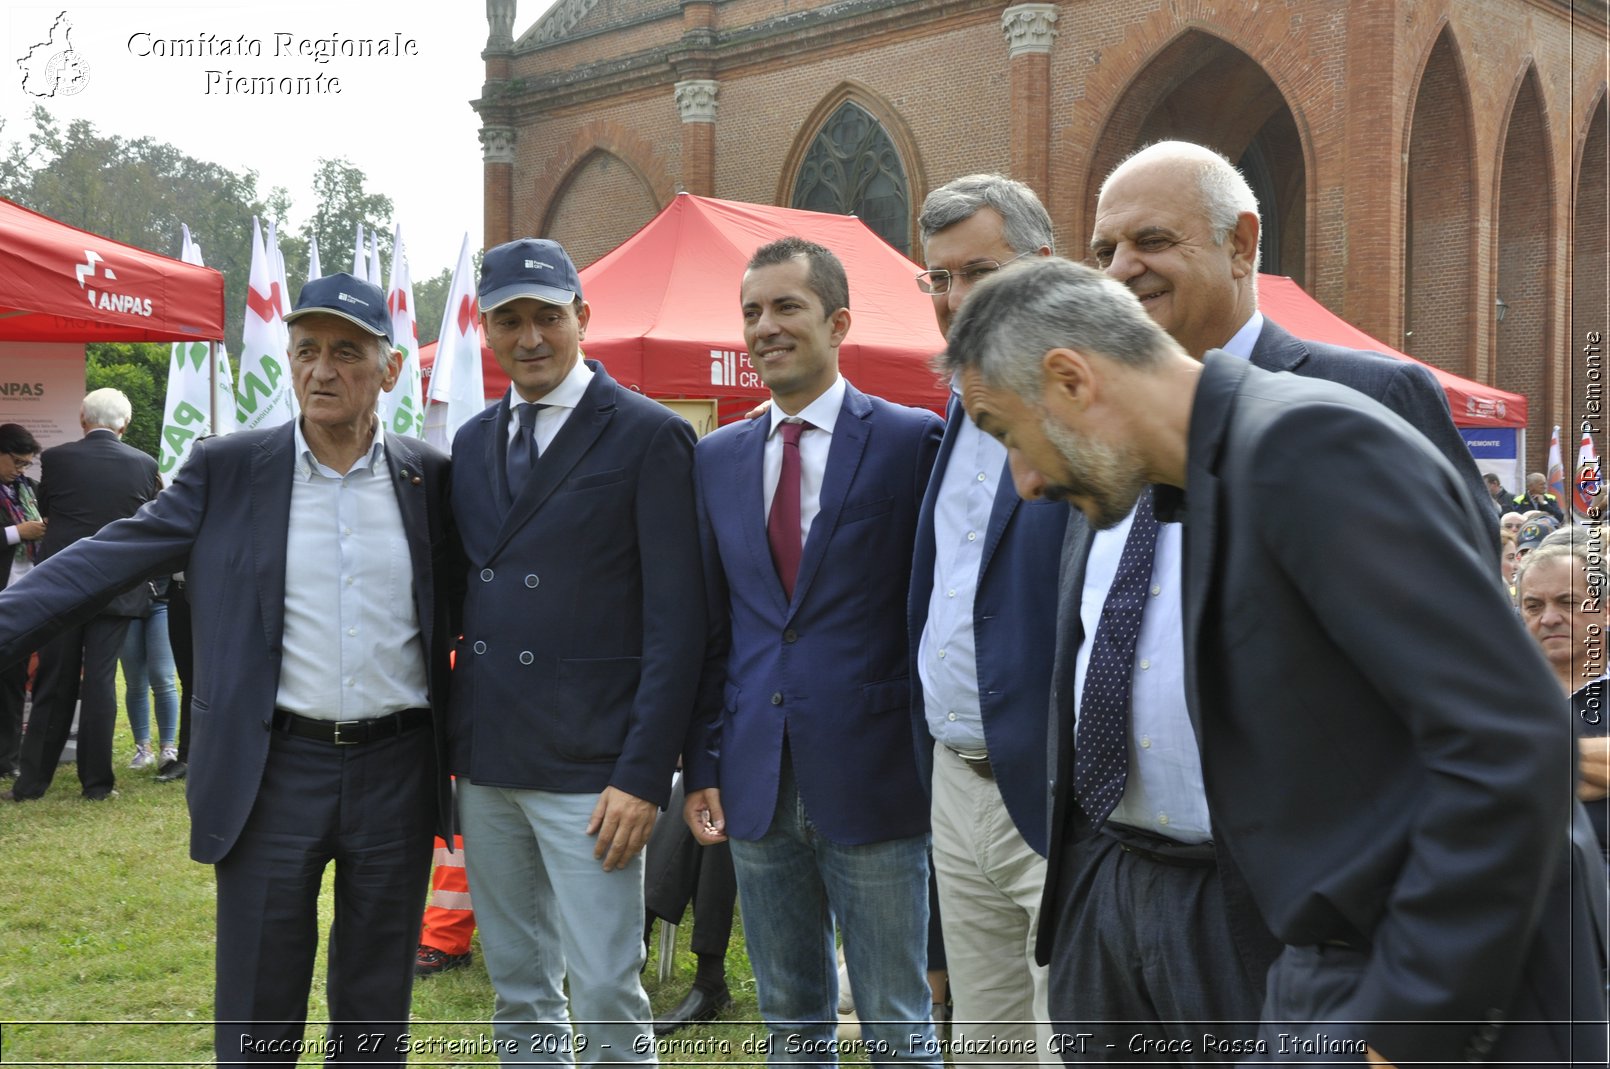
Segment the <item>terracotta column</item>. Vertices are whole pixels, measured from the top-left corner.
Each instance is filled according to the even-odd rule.
[[[682,125],[682,157],[683,187],[689,193],[704,196],[715,196],[715,129],[718,82],[711,79],[689,79],[675,83],[675,99]]]
[[[1044,200],[1049,192],[1050,122],[1050,51],[1057,32],[1058,6],[1053,3],[1024,3],[1008,7],[1002,14],[1001,27],[1007,43],[1010,71],[1011,126],[1010,159],[1011,176],[1030,185]]]

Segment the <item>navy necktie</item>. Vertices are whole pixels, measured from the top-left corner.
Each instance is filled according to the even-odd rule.
[[[1123,794],[1127,777],[1129,717],[1137,639],[1152,573],[1158,525],[1153,509],[1151,488],[1145,489],[1137,503],[1134,518],[1096,628],[1077,720],[1073,785],[1076,800],[1095,830],[1106,821]]]
[[[511,499],[518,499],[527,483],[538,459],[538,451],[534,433],[534,425],[539,411],[548,405],[525,403],[515,407],[518,426],[508,449],[506,468]]]

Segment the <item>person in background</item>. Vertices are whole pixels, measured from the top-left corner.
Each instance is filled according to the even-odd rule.
[[[177,760],[178,694],[173,653],[170,643],[168,621],[170,579],[163,577],[151,581],[152,600],[144,616],[131,620],[120,655],[125,683],[125,708],[136,747],[134,756],[128,767],[132,770],[166,766]],[[161,757],[151,747],[151,722],[154,705]]]
[[[1546,476],[1540,472],[1528,473],[1525,491],[1511,499],[1507,507],[1507,511],[1526,513],[1533,510],[1543,510],[1558,523],[1564,522],[1564,514],[1559,501],[1555,494],[1548,490]]]
[[[27,474],[40,451],[38,443],[27,429],[16,423],[0,424],[0,530],[5,535],[0,547],[0,589],[22,578],[35,562],[47,527],[39,512],[35,484]],[[14,665],[0,669],[0,779],[13,779],[19,774],[19,754],[29,662],[26,658]]]

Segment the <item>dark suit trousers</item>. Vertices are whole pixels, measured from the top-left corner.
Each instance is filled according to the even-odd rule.
[[[689,947],[695,954],[725,956],[730,939],[737,896],[736,879],[727,842],[708,847],[700,846],[682,818],[683,786],[679,778],[666,809],[657,820],[645,851],[645,903],[648,913],[674,925],[680,924],[690,899],[693,905],[693,930]]]
[[[7,668],[0,668],[0,773],[20,767],[20,745],[22,734],[22,720],[28,672],[28,657],[20,662]]]
[[[72,726],[75,706],[79,706],[79,728],[77,744],[77,769],[84,796],[95,798],[104,797],[113,789],[112,742],[116,719],[115,672],[130,617],[101,615],[62,633],[42,647],[30,722],[21,746],[21,772],[14,789],[17,798],[38,798],[49,788]]]
[[[273,732],[267,763],[253,809],[234,847],[215,867],[217,890],[216,1012],[215,1049],[220,1064],[295,1065],[294,1041],[303,1037],[318,935],[317,903],[325,866],[335,863],[335,902],[329,937],[327,994],[330,1024],[320,1047],[326,1062],[400,1066],[407,1059],[397,1051],[398,1036],[408,1030],[413,967],[429,875],[435,798],[431,786],[434,766],[433,733],[425,727],[394,738],[347,746]]]
[[[179,710],[179,730],[177,742],[177,761],[187,762],[190,733],[194,663],[192,616],[185,586],[176,580],[170,587],[168,620],[169,638],[181,690]]]

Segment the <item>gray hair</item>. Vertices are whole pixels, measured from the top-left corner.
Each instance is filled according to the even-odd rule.
[[[1092,269],[1059,257],[1034,257],[1002,270],[983,281],[961,308],[950,332],[948,349],[939,357],[942,370],[954,376],[971,367],[991,386],[1006,389],[1037,403],[1043,390],[1042,358],[1051,349],[1067,348],[1096,353],[1136,368],[1152,367],[1174,344],[1125,286]]]
[[[1052,222],[1047,211],[1033,190],[1024,183],[999,174],[980,173],[961,177],[931,191],[924,200],[918,221],[924,247],[937,232],[969,218],[982,208],[990,207],[1000,214],[1004,222],[1003,237],[1016,254],[1026,254],[1038,251],[1042,247],[1054,248]]]
[[[94,428],[107,428],[121,433],[127,426],[132,416],[132,407],[130,401],[122,391],[108,387],[95,390],[86,395],[81,403],[80,420],[84,425]]]
[[[1520,561],[1515,574],[1515,588],[1518,593],[1522,588],[1524,578],[1528,571],[1541,561],[1570,557],[1575,559],[1583,574],[1587,596],[1599,602],[1610,590],[1606,588],[1610,580],[1610,568],[1607,568],[1606,554],[1610,547],[1605,540],[1610,533],[1608,528],[1568,525],[1548,535]]]
[[[1217,151],[1195,143],[1183,141],[1160,141],[1142,148],[1121,161],[1102,183],[1099,195],[1104,195],[1109,184],[1131,165],[1167,160],[1195,184],[1201,208],[1210,225],[1215,244],[1224,242],[1234,230],[1240,213],[1249,212],[1259,219],[1261,234],[1261,215],[1256,197],[1242,174],[1227,157]],[[1255,249],[1253,266],[1255,277],[1262,251]]]

